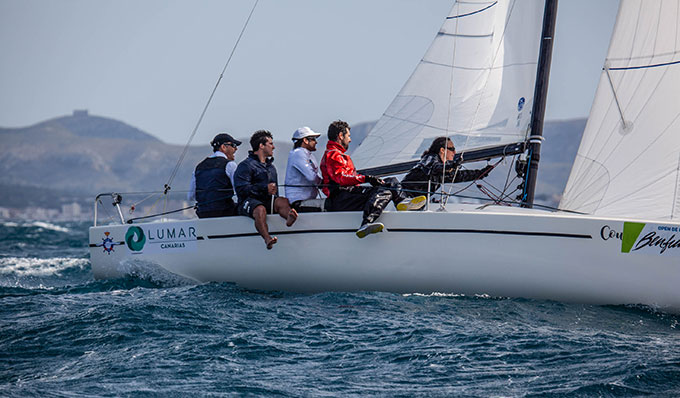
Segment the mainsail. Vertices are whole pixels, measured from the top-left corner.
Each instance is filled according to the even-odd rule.
[[[533,98],[544,4],[544,0],[506,0],[492,1],[469,0],[456,2],[430,47],[405,85],[373,129],[352,156],[358,166],[368,168],[416,160],[437,136],[447,135],[452,138],[458,151],[503,145],[525,141],[530,120]]]
[[[622,0],[608,53],[587,124],[560,206],[562,208],[598,215],[657,220],[679,220],[680,214],[680,0]]]

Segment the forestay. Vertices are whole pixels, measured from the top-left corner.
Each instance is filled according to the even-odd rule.
[[[430,47],[405,85],[364,141],[351,156],[359,167],[366,168],[416,160],[436,136],[448,135],[453,139],[458,151],[521,142],[526,138],[532,106],[544,4],[544,0],[516,0],[482,1],[469,0],[456,2]]]
[[[622,0],[608,53],[587,124],[563,197],[559,207],[599,215],[658,220],[680,220],[680,103],[679,99],[680,77],[680,0]]]

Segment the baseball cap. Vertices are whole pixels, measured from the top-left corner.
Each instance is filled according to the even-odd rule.
[[[293,135],[292,140],[294,141],[302,139],[306,137],[319,137],[321,134],[314,132],[311,128],[304,126],[306,127],[301,127],[296,130]]]
[[[237,146],[241,145],[242,142],[233,138],[232,136],[224,132],[220,133],[218,133],[210,143],[213,148],[218,147],[223,144],[229,142],[233,143]]]

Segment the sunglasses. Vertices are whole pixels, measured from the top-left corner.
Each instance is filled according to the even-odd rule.
[[[223,143],[223,145],[229,146],[236,149],[238,146],[236,144],[232,143]]]
[[[304,137],[307,139],[311,141],[315,141],[316,143],[317,139],[316,137]]]
[[[455,147],[447,147],[446,149],[449,151],[453,152],[455,151]]]

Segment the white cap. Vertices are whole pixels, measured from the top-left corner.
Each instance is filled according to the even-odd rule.
[[[301,127],[296,130],[293,135],[292,140],[294,141],[308,137],[312,136],[315,137],[319,137],[321,134],[314,132],[311,128],[304,126],[306,127]]]

